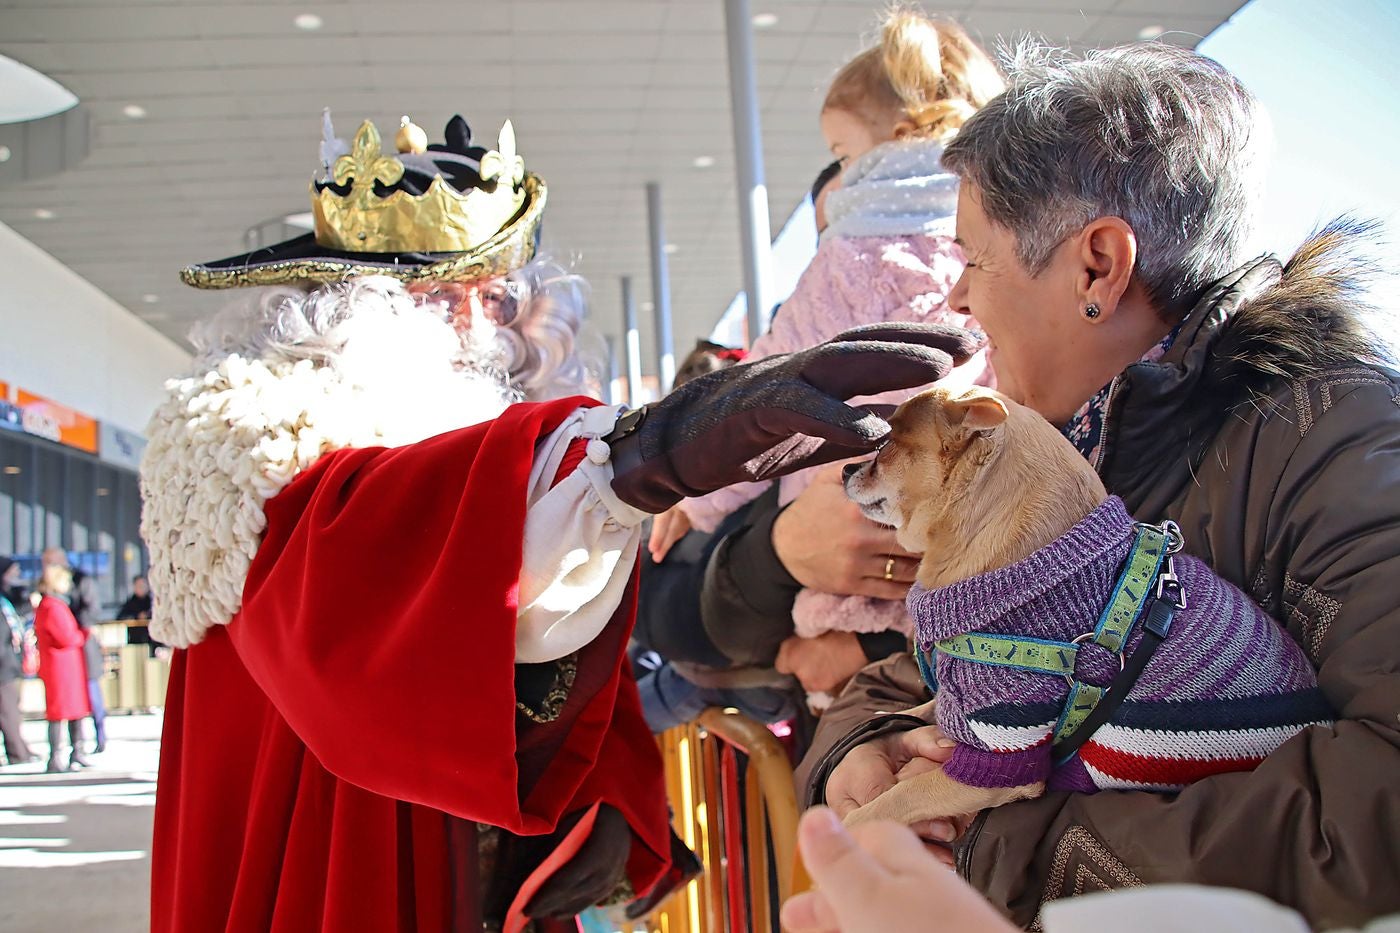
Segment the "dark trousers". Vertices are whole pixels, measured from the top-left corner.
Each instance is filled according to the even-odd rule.
[[[12,764],[28,761],[33,755],[23,738],[21,732],[20,697],[21,681],[16,679],[0,686],[0,733],[2,733],[8,763]]]
[[[105,721],[106,717],[106,711],[99,680],[91,679],[86,682],[95,730],[96,743],[99,748],[105,747],[106,743]]]

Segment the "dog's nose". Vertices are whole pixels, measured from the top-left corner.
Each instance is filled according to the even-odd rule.
[[[853,478],[863,465],[862,463],[851,463],[844,466],[842,471],[843,475],[843,479],[848,481]]]

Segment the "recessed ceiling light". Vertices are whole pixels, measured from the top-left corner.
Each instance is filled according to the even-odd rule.
[[[654,303],[650,301],[646,301],[641,304],[641,311],[650,313],[654,310]]]
[[[110,490],[107,488],[98,488],[94,491],[97,496],[102,497],[110,495]]]
[[[131,119],[142,119],[147,116],[147,112],[145,108],[139,105],[133,104],[129,104],[124,107],[122,112],[127,117]]]
[[[752,16],[752,23],[755,28],[762,29],[769,28],[777,24],[779,17],[773,13],[759,13]]]
[[[668,243],[664,245],[663,249],[666,254],[673,254],[677,252],[679,248],[675,243]]]
[[[693,167],[700,169],[706,169],[714,166],[716,162],[714,157],[706,155],[696,157],[693,161]]]
[[[1139,30],[1138,37],[1141,40],[1147,41],[1156,39],[1163,35],[1166,31],[1164,27],[1160,25],[1149,25]]]
[[[154,304],[160,301],[159,295],[152,293],[146,293],[148,294],[143,294],[141,300],[147,304]]]
[[[34,211],[34,218],[42,220],[48,220],[53,219],[56,215],[52,210],[44,208],[39,208]]]
[[[10,160],[12,156],[12,151],[9,146],[0,145],[0,163],[6,162]]]
[[[22,471],[21,467],[10,465],[3,467],[3,473],[7,475],[19,475]]]
[[[297,15],[294,19],[294,25],[301,30],[312,31],[320,29],[323,25],[323,20],[321,16],[313,13],[305,13]]]

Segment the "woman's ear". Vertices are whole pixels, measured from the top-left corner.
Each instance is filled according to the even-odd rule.
[[[893,138],[897,140],[903,140],[908,138],[917,131],[918,127],[916,123],[908,118],[904,118],[897,121],[894,126],[893,131]]]
[[[1136,260],[1137,247],[1135,234],[1127,222],[1118,217],[1108,216],[1091,220],[1078,235],[1078,255],[1081,266],[1077,284],[1078,297],[1086,318],[1092,321],[1104,321],[1113,315],[1131,282]]]

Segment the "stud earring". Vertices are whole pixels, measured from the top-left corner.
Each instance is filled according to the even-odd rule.
[[[1098,318],[1101,312],[1096,304],[1088,304],[1083,311],[1083,315],[1088,319],[1093,320]]]

